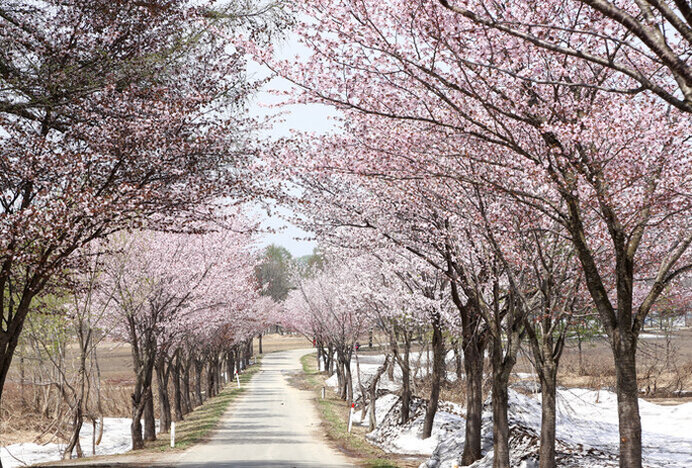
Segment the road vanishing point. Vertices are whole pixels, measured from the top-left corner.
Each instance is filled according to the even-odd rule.
[[[344,455],[329,445],[321,432],[320,420],[314,405],[314,396],[311,392],[298,389],[289,383],[290,377],[302,371],[300,358],[311,351],[306,349],[277,352],[265,355],[262,360],[261,369],[248,384],[247,390],[234,402],[230,405],[208,442],[197,445],[184,454],[177,465],[182,468],[212,468],[231,467],[254,468],[318,468],[338,468],[354,466]]]

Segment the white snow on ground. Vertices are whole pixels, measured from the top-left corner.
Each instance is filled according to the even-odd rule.
[[[400,425],[400,411],[399,398],[396,397],[395,403],[385,417],[379,421],[375,430],[366,436],[374,444],[389,452],[414,455],[430,455],[442,441],[463,429],[463,419],[460,414],[461,406],[448,402],[442,402],[434,421],[432,435],[426,439],[422,439],[422,435],[426,406],[424,401],[418,398],[414,398],[411,403],[411,417],[407,423]]]
[[[60,460],[65,444],[50,443],[43,445],[32,443],[19,443],[0,448],[0,458],[3,468],[14,468],[44,462]],[[131,450],[130,418],[104,418],[104,425],[103,436],[100,444],[96,446],[96,455],[106,455],[123,453]],[[85,423],[80,431],[80,442],[85,455],[92,455],[92,425]]]
[[[604,467],[616,467],[619,442],[618,433],[616,396],[613,392],[582,389],[559,389],[557,400],[557,449],[560,466],[597,468]],[[683,428],[689,427],[692,420],[692,403],[673,406],[663,406],[640,400],[640,404],[643,432],[643,453],[645,466],[652,468],[692,468],[692,432]],[[524,395],[510,389],[510,405],[509,416],[512,433],[510,442],[513,466],[533,466],[537,458],[538,438],[540,431],[540,395]],[[431,458],[424,466],[451,468],[463,449],[464,435],[463,429],[440,444],[435,450]],[[492,436],[492,425],[489,401],[487,401],[483,417],[483,428],[484,450],[491,450]],[[492,467],[492,452],[472,466],[478,468]]]
[[[376,399],[376,423],[379,423],[384,420],[387,415],[396,403],[398,403],[399,399],[396,395],[391,393]],[[357,425],[369,426],[369,417],[366,408],[365,416],[361,419],[363,413],[362,410],[355,411],[354,416],[353,423]]]
[[[557,439],[558,465],[568,467],[609,468],[618,466],[617,458],[619,443],[616,395],[612,392],[583,389],[559,389],[557,399]],[[442,401],[434,422],[432,438],[421,440],[425,402],[415,397],[412,403],[412,418],[406,425],[398,425],[400,408],[398,396],[393,393],[382,395],[382,390],[396,392],[400,385],[401,373],[397,367],[393,381],[389,380],[386,373],[382,377],[376,405],[377,415],[377,428],[367,436],[370,441],[388,451],[403,454],[431,455],[431,459],[422,466],[451,468],[463,450],[465,421],[463,407]],[[692,403],[670,406],[657,405],[640,399],[640,409],[642,421],[644,465],[650,468],[692,468]],[[540,393],[527,395],[510,389],[510,410],[512,466],[529,468],[536,465],[541,415]],[[487,456],[472,466],[478,468],[492,467],[492,427],[490,398],[484,407],[483,424],[483,451]],[[360,356],[361,377],[366,387],[371,377],[382,362],[383,356]],[[360,396],[355,366],[353,362],[354,396],[357,402]],[[367,413],[361,422],[361,410],[356,410],[354,424],[368,425]],[[327,382],[329,386],[337,387],[337,378],[334,374]],[[534,377],[528,373],[517,377]]]

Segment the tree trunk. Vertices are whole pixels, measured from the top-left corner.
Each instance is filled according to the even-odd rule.
[[[331,376],[334,372],[334,348],[332,344],[328,344],[328,353],[327,360],[329,375]]]
[[[9,322],[4,325],[5,332],[0,334],[0,401],[2,401],[2,397],[4,386],[14,353],[27,315],[29,311],[30,304],[34,296],[39,290],[35,290],[31,293],[22,294],[16,309],[13,313],[4,306],[0,311],[4,320]],[[4,268],[0,275],[0,279],[3,279],[2,284],[7,284],[6,280],[9,270]],[[3,290],[0,295],[4,302],[7,291]],[[5,267],[11,265],[12,260],[6,260]],[[13,301],[7,301],[6,304],[13,304]],[[8,319],[11,315],[12,320]]]
[[[341,400],[346,400],[346,383],[345,371],[343,363],[341,358],[339,358],[336,367],[337,378],[339,390],[339,396]]]
[[[635,350],[621,345],[620,347],[614,345],[614,353],[616,374],[620,445],[620,468],[642,468],[641,432],[641,424],[638,401],[638,391],[636,371],[636,359]]]
[[[63,455],[63,459],[71,459],[73,451],[79,442],[79,436],[83,423],[82,404],[81,399],[77,402],[73,412],[72,429],[72,433],[70,439],[67,444],[64,450]],[[81,448],[78,452],[78,456],[81,456]]]
[[[493,366],[492,399],[494,453],[493,468],[510,468],[508,408],[508,379],[503,379],[501,357],[499,362],[493,357]]]
[[[144,441],[142,433],[142,429],[141,420],[148,400],[151,387],[151,383],[153,370],[153,363],[154,359],[148,356],[144,361],[141,368],[136,371],[136,378],[135,387],[131,395],[132,403],[132,417],[131,428],[132,446],[133,450],[144,448]]]
[[[479,332],[480,315],[477,304],[471,297],[465,303],[461,299],[457,282],[451,281],[450,286],[452,300],[458,310],[462,323],[462,342],[464,358],[464,366],[466,375],[467,413],[465,428],[465,439],[462,457],[462,465],[470,465],[481,458],[481,437],[483,397],[482,392],[484,351],[487,335]],[[448,264],[452,272],[454,263],[448,253]]]
[[[408,332],[404,332],[405,337],[404,340],[404,352],[403,357],[399,356],[399,364],[402,371],[401,409],[401,413],[400,424],[405,424],[410,419],[410,405],[412,393],[411,390],[410,362],[410,352],[411,344]]]
[[[316,348],[317,346],[316,360],[317,366],[317,370],[319,373],[322,369],[322,356],[323,352],[322,347],[318,341]]]
[[[235,349],[237,349],[236,354],[236,371],[239,375],[241,373],[244,367],[243,368],[242,350],[240,346]]]
[[[353,404],[353,380],[352,373],[350,367],[350,353],[349,353],[347,362],[344,364],[345,372],[346,399],[347,403],[349,407]]]
[[[432,373],[431,392],[425,416],[422,438],[426,439],[431,436],[434,420],[438,406],[441,384],[442,380],[445,375],[445,350],[440,318],[437,313],[432,322],[433,328],[432,344],[433,356],[433,364]]]
[[[388,353],[381,367],[377,371],[369,385],[368,392],[369,406],[368,404],[369,420],[369,431],[373,431],[376,427],[376,409],[377,385],[381,377],[389,366],[388,367],[390,357]]]
[[[195,393],[197,401],[197,405],[201,405],[204,401],[204,396],[202,392],[202,383],[203,365],[203,361],[200,359],[194,359],[195,375]]]
[[[222,385],[221,379],[222,367],[222,363],[218,353],[217,355],[216,353],[214,361],[215,381],[215,391],[217,396],[221,391]]]
[[[260,355],[263,354],[262,339],[262,333],[259,333],[258,338],[258,350]]]
[[[213,360],[210,360],[207,367],[207,395],[209,399],[215,395],[215,381],[214,383],[215,375],[215,366]]]
[[[190,397],[190,369],[191,363],[189,358],[184,360],[182,379],[182,398],[183,414],[187,414],[191,412],[193,408]]]
[[[539,468],[556,468],[555,458],[556,454],[555,450],[556,436],[556,385],[557,367],[553,365],[543,365],[542,369],[539,373],[541,382],[542,402],[541,433],[540,437],[539,460]]]
[[[253,354],[253,344],[254,338],[250,338],[247,342],[246,344],[245,359],[245,367],[247,367],[250,365],[250,361]]]
[[[358,353],[356,350],[355,355],[356,367],[357,375],[357,379],[359,387],[361,394],[362,403],[363,407],[362,406],[361,420],[363,420],[365,416],[367,407],[366,402],[366,398],[368,393],[362,381],[361,376]]]
[[[233,380],[234,379],[235,365],[235,354],[233,349],[231,349],[227,352],[226,361],[226,372],[228,376],[229,382]]]
[[[172,369],[172,378],[174,390],[174,401],[173,410],[174,408],[175,421],[183,421],[182,399],[181,376],[181,365],[179,353],[175,358],[170,364]]]
[[[483,401],[482,385],[483,381],[483,344],[475,337],[469,341],[464,349],[464,365],[466,377],[466,408],[465,441],[462,456],[462,465],[469,465],[481,458],[481,436]]]
[[[144,448],[144,443],[142,435],[141,417],[144,409],[144,405],[135,400],[135,397],[133,393],[132,420],[131,425],[131,429],[132,449],[136,450]]]
[[[143,437],[145,441],[152,441],[156,440],[156,431],[154,411],[153,393],[150,385],[147,392],[145,405],[143,414],[144,426],[144,437]]]
[[[159,399],[160,427],[160,433],[166,433],[170,431],[171,421],[171,411],[168,393],[168,372],[165,368],[165,361],[163,357],[158,357],[155,369],[156,369],[157,387]]]

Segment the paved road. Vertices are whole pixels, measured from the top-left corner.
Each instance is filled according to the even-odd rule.
[[[310,392],[297,389],[288,384],[289,375],[301,370],[299,359],[310,350],[294,350],[264,355],[262,369],[251,381],[248,389],[229,409],[208,443],[197,445],[183,456],[178,466],[186,468],[200,467],[209,468],[234,467],[255,468],[306,468],[310,467],[337,468],[354,466],[342,454],[328,446],[319,429],[319,418]]]

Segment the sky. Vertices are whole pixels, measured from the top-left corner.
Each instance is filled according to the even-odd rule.
[[[251,209],[249,215],[255,219],[259,218],[263,221],[262,225],[278,232],[264,234],[261,242],[262,246],[273,244],[282,246],[289,250],[294,257],[298,257],[311,254],[316,246],[315,242],[309,239],[311,234],[286,221],[284,217],[292,213],[278,206],[270,217],[260,208]],[[314,104],[302,104],[281,107],[281,112],[287,112],[275,126],[266,138],[271,139],[289,135],[291,130],[306,131],[322,133],[334,128],[329,116],[335,115],[334,111],[322,105]],[[251,102],[250,110],[253,115],[260,116],[273,115],[280,110],[266,106],[281,102],[283,98],[272,94],[272,91],[286,91],[292,89],[292,84],[282,78],[273,78],[257,96]],[[293,38],[289,37],[284,42],[276,47],[276,57],[281,58],[292,58],[296,56],[304,56],[308,54],[307,50]],[[248,65],[248,73],[255,78],[265,78],[271,74],[265,66],[253,62]]]

